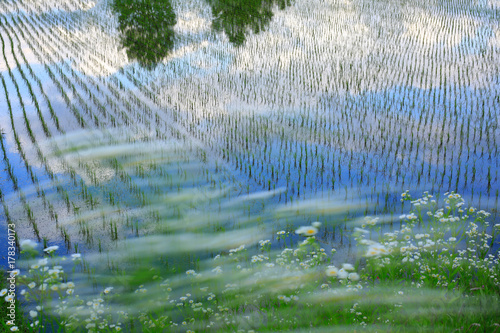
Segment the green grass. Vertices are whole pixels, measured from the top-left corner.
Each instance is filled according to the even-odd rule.
[[[27,291],[24,296],[31,306],[43,305],[43,310],[37,314],[48,322],[63,323],[67,332],[82,331],[114,332],[120,330],[131,332],[164,332],[335,331],[448,332],[493,332],[498,330],[500,310],[500,267],[497,255],[489,253],[500,227],[489,225],[487,212],[466,206],[460,194],[450,193],[439,200],[427,193],[413,202],[409,213],[401,216],[401,223],[390,232],[382,219],[367,217],[352,222],[351,240],[356,242],[358,252],[353,258],[340,255],[333,249],[327,251],[316,235],[322,227],[320,221],[294,230],[302,239],[295,246],[273,249],[269,240],[257,241],[262,233],[249,225],[241,230],[207,233],[202,224],[204,216],[185,216],[181,225],[174,219],[161,218],[162,227],[172,231],[123,241],[118,249],[108,252],[105,257],[89,254],[88,258],[76,256],[72,260],[54,256],[46,248],[45,259],[29,249],[37,258],[25,263],[31,268],[20,278]],[[268,215],[260,213],[263,220],[287,213],[287,208],[280,207]],[[276,236],[285,241],[293,238],[293,230],[279,230]],[[409,193],[404,192],[401,200],[411,200]],[[202,254],[208,252],[217,254],[213,259]],[[104,258],[108,261],[106,270],[101,264]],[[329,226],[337,221],[321,221]],[[190,200],[181,195],[178,200]]]

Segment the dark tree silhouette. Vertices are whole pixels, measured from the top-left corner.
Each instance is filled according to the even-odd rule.
[[[176,23],[176,16],[169,0],[114,0],[113,7],[118,15],[119,29],[122,35],[122,44],[126,51],[129,58],[135,59],[143,66],[149,68],[153,68],[166,57],[174,45],[174,34],[173,27]]]
[[[214,17],[212,24],[213,29],[218,32],[224,31],[228,37],[230,42],[237,46],[242,45],[245,41],[247,32],[251,30],[255,33],[262,31],[270,22],[273,16],[272,7],[277,4],[280,9],[283,9],[291,4],[291,0],[206,0],[211,7],[212,13]]]
[[[175,36],[173,28],[176,23],[176,15],[169,0],[114,0],[113,7],[118,16],[119,28],[121,33],[122,45],[126,50],[129,59],[135,59],[143,66],[151,69],[164,59],[173,48]],[[237,46],[244,44],[248,31],[259,33],[269,24],[273,16],[272,8],[276,5],[282,10],[291,4],[291,0],[206,0],[212,10],[213,17],[212,28],[218,32],[224,32],[228,37],[230,42]]]

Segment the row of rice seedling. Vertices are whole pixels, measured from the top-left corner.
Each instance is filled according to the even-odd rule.
[[[46,137],[51,137],[50,131],[46,123],[39,106],[38,101],[29,81],[21,67],[21,66],[16,56],[17,52],[14,52],[14,43],[11,36],[5,28],[4,30],[10,42],[11,48],[11,53],[13,57],[19,72],[28,89],[31,99],[34,104],[44,133]],[[14,35],[19,42],[16,34],[14,32]],[[8,27],[8,25],[1,25],[4,27]]]
[[[92,102],[96,105],[96,109],[99,110],[104,117],[108,118],[107,110],[102,104],[102,103],[97,97],[72,69],[64,62],[63,62],[62,66],[66,68],[70,72],[71,78],[61,69],[63,68],[58,68],[57,71],[59,73],[62,80],[72,91],[74,93],[76,92],[75,87],[74,81],[82,87],[83,91],[91,97]],[[99,118],[103,118],[98,116],[91,111],[95,107],[89,107],[83,100],[81,96],[77,94],[76,96],[79,102],[83,107],[83,109],[87,112],[94,123],[98,125],[100,121]],[[107,103],[111,105],[115,109],[117,108],[111,100],[107,99]],[[128,121],[126,113],[121,112],[120,115],[123,116],[126,121]],[[116,126],[115,117],[111,115],[111,119]],[[50,69],[46,68],[49,72],[49,74],[53,72]],[[49,54],[57,54],[57,52],[52,52]],[[63,90],[62,86],[60,86],[59,90]],[[65,98],[68,104],[69,98]],[[35,32],[36,30],[34,27],[33,29]],[[38,46],[42,44],[37,43]],[[79,122],[83,125],[82,121]]]
[[[7,171],[12,182],[14,191],[18,194],[18,197],[22,204],[29,222],[32,227],[36,237],[40,240],[40,236],[37,223],[34,217],[33,211],[30,206],[23,191],[18,184],[18,175],[20,174],[19,170],[15,170],[10,163],[4,141],[3,134],[2,136],[2,149]],[[29,175],[31,180],[36,188],[38,195],[43,195],[43,199],[45,200],[45,196],[43,190],[40,190],[38,177],[34,173],[31,165],[27,165],[27,161],[24,157],[24,161],[27,167],[26,171]],[[2,194],[2,198],[1,198],[4,208],[4,213],[9,224],[14,224],[11,216],[9,212],[8,206],[13,207],[11,200],[6,201]],[[5,89],[6,97],[9,107],[11,106],[9,101],[5,84],[5,81],[2,75],[2,82]],[[24,156],[24,154],[21,148],[21,144],[19,142],[18,147],[21,156]],[[16,136],[15,127],[12,127],[15,136]],[[13,123],[13,118],[11,117],[12,125]]]
[[[67,195],[66,196],[67,198]],[[69,204],[69,203],[68,202],[68,204]]]
[[[272,72],[264,85],[255,85],[255,78],[249,75],[222,79],[222,84],[214,84],[207,93],[197,96],[198,92],[208,85],[196,78],[177,86],[183,92],[172,96],[156,96],[164,86],[151,83],[151,89],[142,83],[149,81],[148,72],[132,67],[125,70],[115,86],[119,86],[125,76],[138,85],[143,93],[134,103],[148,99],[173,108],[165,111],[190,133],[223,157],[234,156],[231,161],[251,178],[257,180],[262,187],[271,188],[271,184],[288,186],[288,196],[303,195],[303,188],[309,186],[314,193],[319,184],[325,184],[325,188],[341,190],[366,184],[378,183],[381,200],[386,200],[384,179],[392,177],[384,174],[359,171],[362,165],[379,165],[378,159],[386,160],[380,168],[394,171],[395,182],[404,186],[413,182],[433,183],[437,186],[457,186],[461,172],[466,185],[470,180],[473,173],[476,182],[478,170],[473,165],[460,169],[455,184],[447,180],[449,167],[445,163],[440,170],[432,165],[454,158],[455,149],[445,148],[429,150],[433,146],[430,134],[436,133],[436,138],[446,138],[444,132],[434,132],[429,125],[439,119],[436,112],[415,112],[419,119],[414,128],[411,122],[399,125],[404,118],[395,109],[400,94],[404,105],[414,103],[416,94],[405,88],[391,92],[382,98],[366,95],[361,98],[349,97],[337,110],[339,114],[328,112],[328,101],[322,105],[317,115],[307,106],[296,116],[285,117],[286,112],[276,112],[277,118],[270,122],[268,117],[248,117],[232,114],[228,117],[222,109],[224,103],[217,104],[223,94],[218,89],[222,86],[225,90],[246,88],[248,92],[236,92],[237,96],[261,96],[267,96],[262,87],[270,87],[281,75],[279,71]],[[314,91],[321,83],[313,69],[316,65],[288,71],[294,81],[304,83],[301,72],[311,73],[316,81],[307,91]],[[389,102],[387,113],[375,114],[375,121],[380,127],[374,127],[367,121],[362,120],[371,104],[377,110]],[[287,97],[278,90],[275,103],[271,99],[265,100],[263,104],[285,106]],[[100,48],[95,48],[95,59],[88,63],[92,66],[107,61]],[[474,136],[470,121],[462,121],[463,137]],[[386,129],[401,125],[394,135],[381,136],[376,134],[382,128]],[[416,159],[409,158],[400,163],[397,156],[409,149]],[[348,75],[355,66],[339,63],[340,72]],[[449,127],[453,123],[460,128],[460,122],[456,122],[450,117],[442,121],[442,127]],[[239,119],[240,129],[233,134],[229,133],[234,118]],[[246,147],[258,147],[263,139],[265,150],[246,151]],[[370,129],[361,136],[356,130],[362,125]],[[369,150],[383,155],[360,154],[359,150]],[[235,136],[241,142],[244,149],[234,147]],[[430,99],[439,100],[441,95],[434,90],[434,95],[429,95]],[[404,168],[413,169],[411,177],[405,175]],[[155,119],[169,119],[157,111]],[[454,142],[463,142],[455,130]],[[268,166],[270,161],[279,164],[274,170]],[[386,62],[398,61],[398,57],[394,56]],[[328,147],[333,146],[341,148],[333,152]],[[272,70],[270,66],[263,66],[263,71]],[[398,66],[407,67],[404,59]],[[328,134],[336,125],[337,130],[333,134]],[[220,138],[218,133],[224,133],[226,138]],[[58,43],[57,37],[52,39],[52,43]],[[272,140],[264,138],[273,137],[281,138]],[[447,150],[452,155],[440,153]],[[55,14],[46,18],[56,19]],[[283,154],[282,146],[288,147]],[[494,137],[489,130],[487,136]],[[496,178],[488,171],[491,179]],[[414,145],[416,135],[418,140]],[[413,160],[420,160],[418,164]]]
[[[351,161],[352,159],[352,154],[351,156]],[[267,182],[268,183],[269,183],[269,179]],[[265,184],[265,181],[263,181],[264,182]],[[423,164],[422,165],[423,167]],[[299,181],[299,183],[300,183],[300,182]]]
[[[139,164],[135,164],[138,162],[123,160],[118,161],[116,158],[110,161],[116,178],[120,180],[120,183],[113,182],[108,185],[104,184],[98,188],[102,189],[104,195],[98,195],[103,204],[107,204],[121,212],[119,216],[126,214],[129,209],[134,208],[127,205],[132,197],[136,202],[140,203],[139,207],[145,207],[150,200],[151,193],[161,193],[174,187],[173,179],[171,171],[165,170],[164,167],[158,166],[153,160],[149,164],[147,159]],[[92,244],[94,240],[92,236],[92,229],[91,225],[95,225],[94,217],[95,213],[90,212],[86,214],[85,210],[75,217],[77,224],[81,226],[80,232],[87,236],[88,242]],[[119,230],[121,234],[125,226],[118,227],[116,223],[114,223],[103,216],[102,221],[103,228],[107,229],[111,231],[111,239],[116,240],[125,236],[119,236]],[[111,157],[115,154],[112,148],[107,148],[105,145],[110,143],[107,138],[105,141],[98,141],[94,143],[105,150]],[[77,156],[73,157],[79,160],[78,164],[93,160],[92,154],[85,154],[85,157],[80,158]],[[124,197],[118,194],[124,185],[126,189],[125,193],[129,193],[129,196]],[[86,192],[85,196],[89,196],[88,191],[82,183],[82,191]],[[139,232],[138,225],[132,225],[135,229],[135,233],[137,236]],[[146,165],[149,171],[145,173],[142,165]],[[185,174],[187,170],[178,170],[177,173]],[[130,144],[131,151],[134,151],[134,144]],[[141,180],[147,180],[147,184],[141,184]],[[114,226],[111,228],[105,228],[109,224]],[[142,143],[142,150],[146,147]],[[98,249],[102,250],[100,244]],[[84,146],[89,145],[88,141]],[[60,153],[65,153],[63,149]],[[164,158],[161,159],[165,162]]]
[[[77,108],[71,105],[71,102],[64,89],[60,82],[56,79],[52,71],[49,66],[45,66],[45,68],[52,80],[55,84],[57,87],[59,91],[63,96],[64,100],[71,109],[73,113],[82,127],[85,126],[86,122],[81,114]],[[35,55],[37,54],[35,49],[32,49]]]
[[[29,137],[34,144],[35,140],[31,126],[26,114],[25,105],[22,100],[20,89],[14,74],[10,69],[10,67],[8,67],[8,68],[9,74],[11,81],[14,85],[19,101],[20,107],[23,113],[23,117],[25,126]],[[5,48],[5,43],[3,37],[1,38],[2,42],[2,44]],[[4,59],[7,65],[8,66],[7,59],[5,56],[5,51],[4,54]]]
[[[402,142],[398,140],[397,142],[396,151],[397,151],[399,146],[399,142]],[[405,143],[405,148],[406,146],[406,141]],[[418,145],[417,146],[418,148]]]
[[[37,83],[38,88],[42,95],[46,103],[50,113],[51,117],[54,122],[56,128],[60,133],[64,134],[64,131],[62,129],[60,123],[59,125],[59,120],[55,112],[49,99],[42,86],[42,84],[39,78],[34,73],[32,68],[26,58],[19,45],[18,50],[22,57],[24,62],[26,65],[30,73],[31,78]],[[19,40],[18,38],[18,42],[20,42]]]
[[[68,197],[66,192],[65,195],[64,193],[66,199],[65,199],[68,206],[69,207],[69,202]],[[61,191],[59,192],[63,192],[63,190],[59,190],[59,189],[58,187],[58,192]],[[56,218],[56,222],[57,224],[57,220]],[[87,235],[89,234],[87,231]],[[67,209],[69,210],[69,208]],[[87,228],[86,230],[88,230]],[[115,234],[116,236],[116,233]],[[65,237],[66,239],[66,236]]]
[[[86,77],[85,80],[90,80],[97,88],[90,88],[70,66],[64,61],[63,65],[71,74],[71,79],[75,80],[82,88],[85,93],[88,94],[92,101],[96,104],[97,108],[104,117],[110,118],[115,127],[118,123],[116,121],[119,117],[123,119],[123,123],[129,124],[130,120],[127,113],[123,109],[127,110],[131,113],[135,113],[140,116],[140,112],[137,112],[131,108],[128,104],[122,106],[118,100],[118,93],[111,88],[110,89],[114,96],[113,98],[105,96],[105,103],[112,107],[112,110],[115,110],[116,116],[108,114],[109,108],[105,108],[95,92],[99,92],[99,94],[104,94],[103,86],[99,87],[93,78]],[[74,85],[71,83],[69,78],[63,76],[63,80],[74,89]],[[70,47],[67,44],[62,46],[64,48]],[[93,119],[99,118],[96,114]],[[32,24],[25,18],[30,25]],[[50,52],[49,54],[54,54],[54,52]],[[34,27],[33,31],[37,31]]]
[[[436,139],[441,140],[441,145],[443,145],[444,138],[449,137],[450,131],[446,134],[442,131],[441,132],[432,130],[429,124],[435,122],[437,117],[438,117],[436,112],[420,112],[416,114],[419,116],[418,124],[419,127],[423,125],[425,129],[425,131],[420,130],[414,131],[410,121],[405,123],[407,124],[405,133],[402,131],[397,137],[390,136],[390,142],[383,144],[391,149],[387,150],[390,157],[388,160],[393,160],[395,164],[394,157],[397,157],[401,151],[405,151],[410,145],[414,147],[416,146],[420,149],[415,152],[416,157],[419,159],[423,157],[424,160],[419,165],[420,168],[415,170],[416,174],[413,179],[421,179],[419,178],[427,174],[426,181],[429,182],[438,183],[440,182],[444,184],[446,173],[449,168],[447,164],[443,165],[439,176],[432,176],[432,173],[437,174],[438,170],[432,164],[438,164],[449,163],[448,161],[455,159],[455,150],[447,147],[447,149],[441,148],[437,150],[429,150],[429,147],[435,146],[430,144],[436,140],[431,140],[431,134],[436,132]],[[371,144],[367,144],[367,139],[378,138],[380,137],[377,135],[373,135],[369,132],[361,137],[365,140],[357,140],[356,129],[361,124],[370,126],[366,121],[361,123],[359,116],[366,116],[366,111],[361,113],[360,114],[359,109],[367,110],[368,106],[363,99],[353,98],[348,98],[348,104],[346,108],[342,108],[341,118],[337,118],[339,123],[347,122],[347,127],[341,127],[342,135],[337,136],[339,139],[347,137],[348,139],[348,143],[358,146],[361,144],[372,147],[375,142]],[[437,102],[447,97],[437,90],[432,88],[429,95],[431,103],[429,110],[439,110]],[[467,131],[463,132],[465,137],[465,133],[470,133],[470,139],[473,135],[473,127],[475,130],[475,135],[480,133],[474,125],[470,117],[465,119],[461,122],[452,122],[453,118],[448,118],[450,124],[454,123],[459,126],[462,122],[466,127]],[[386,96],[388,100],[394,99],[396,94],[401,94],[403,97],[402,104],[408,104],[408,100],[404,100],[407,95],[410,99],[410,106],[411,104],[411,99],[415,100],[415,93],[411,90],[404,89],[395,92],[395,95],[391,96]],[[392,126],[406,118],[400,117],[400,112],[391,111],[392,116],[387,123],[386,128]],[[495,102],[491,98],[487,98],[489,101],[485,109],[489,115],[490,119],[493,119],[495,108],[490,106]],[[210,88],[214,90],[213,98],[207,100],[212,102],[220,100],[216,95],[222,95],[222,93],[215,91],[221,87],[215,85],[211,85]],[[488,147],[489,157],[493,156],[494,149],[492,144],[493,140],[487,140],[486,144]],[[472,172],[471,167],[467,168],[463,167],[461,176],[467,179],[467,173]],[[192,93],[192,98],[187,98],[183,97],[183,101],[194,99],[195,94],[201,95],[196,89],[191,89]],[[466,149],[467,155],[471,155],[473,149],[467,143],[462,149]],[[489,127],[486,135],[492,139],[495,128]],[[415,134],[421,137],[420,141],[424,141],[414,145],[414,139]],[[458,135],[461,131],[455,131],[455,142],[461,142]],[[200,105],[200,107],[194,109],[201,110],[209,109],[208,105]],[[222,130],[230,127],[226,121],[220,126]],[[245,84],[235,84],[230,86],[230,88],[236,88],[245,86]],[[189,105],[183,104],[186,106],[180,108],[184,110],[189,110],[193,108]],[[469,68],[463,71],[470,81],[470,74],[468,74]],[[439,58],[440,54],[428,54],[431,57]],[[196,87],[196,85],[187,85],[185,91],[189,91],[190,87]],[[395,167],[396,172],[402,169],[402,165]],[[412,140],[404,141],[405,137],[411,136]],[[206,101],[203,97],[201,98],[196,98],[197,101]],[[481,149],[479,159],[486,149]],[[261,89],[262,85],[257,84],[253,86]],[[345,141],[340,141],[338,145],[345,145]],[[272,91],[274,96],[276,89],[270,89],[267,91]],[[384,140],[378,144],[376,146],[381,147]],[[210,119],[207,115],[203,115],[204,119]],[[411,163],[413,159],[407,159],[407,163]],[[453,186],[454,184],[448,181],[448,186]],[[256,95],[257,96],[262,95],[260,91],[254,95]],[[442,120],[443,128],[447,122]],[[471,93],[466,91],[465,91],[466,97]],[[467,108],[466,111],[470,112],[472,108]],[[469,138],[462,142],[470,142]],[[202,85],[198,85],[206,88],[206,84]],[[431,71],[431,75],[437,75]],[[433,100],[437,104],[431,104]],[[313,124],[318,122],[311,121],[312,125]],[[488,172],[484,168],[482,172]],[[401,174],[397,178],[402,179]],[[451,155],[446,153],[446,150],[448,151]],[[406,66],[404,63],[400,66]],[[201,78],[205,80],[206,76]],[[401,71],[397,73],[401,75]],[[373,102],[379,103],[377,100]],[[395,106],[392,101],[393,108]],[[262,127],[258,125],[254,127]],[[425,160],[429,160],[426,164]],[[413,165],[414,169],[417,166]],[[294,72],[301,72],[298,70]],[[446,94],[446,87],[444,91]],[[405,58],[402,59],[406,62]],[[384,153],[386,150],[382,150]],[[404,126],[401,130],[405,128]]]
[[[1,76],[3,89],[4,92],[11,123],[11,127],[14,138],[15,143],[19,154],[20,154],[25,165],[26,171],[29,175],[30,178],[33,183],[37,182],[36,174],[33,171],[32,167],[28,162],[26,155],[21,145],[21,141],[19,137],[18,133],[14,124],[14,116],[11,103],[8,92],[6,82],[2,74]],[[0,35],[0,39],[2,42],[2,49],[3,57],[7,66],[8,66],[7,59],[5,53],[5,44],[3,39]],[[10,67],[8,67],[9,73],[12,74]],[[11,80],[13,77],[13,75],[10,75]]]
[[[131,114],[133,110],[129,107],[125,107],[120,103],[117,92],[112,91],[114,98],[103,96],[103,99],[99,99],[97,95],[104,95],[104,90],[102,85],[100,88],[93,78],[85,77],[83,80],[65,61],[63,65],[71,74],[71,78],[77,82],[86,94],[88,94],[91,99],[104,118],[110,118],[110,120],[115,126],[117,125],[116,118],[122,118],[122,123],[129,124],[130,120],[128,114],[121,109],[127,109]],[[63,43],[62,48],[70,49],[68,44]],[[107,113],[112,110],[116,111],[115,115]],[[90,87],[83,81],[90,81],[91,86]],[[112,109],[105,108],[103,104],[109,105]],[[97,87],[93,89],[92,85]],[[98,94],[94,91],[97,90]],[[105,99],[105,102],[102,100]]]
[[[67,204],[68,206],[69,204],[69,200],[68,202],[66,198]],[[68,198],[66,193],[65,192],[65,197]],[[63,192],[63,190],[62,190],[59,192]],[[57,190],[59,191],[59,189]]]
[[[22,189],[18,186],[18,179],[15,173],[14,169],[10,163],[3,135],[3,132],[0,138],[1,142],[3,157],[9,177],[13,184],[14,191],[16,191],[20,200],[22,203],[26,214],[36,236],[40,241],[40,237],[37,225],[31,208]],[[25,165],[27,166],[26,171],[29,173],[31,180],[36,187],[37,192],[40,196],[39,182],[38,177],[33,172],[31,165],[28,165],[23,152],[19,141],[17,140],[19,152],[21,156],[24,156]],[[4,196],[2,191],[1,199],[8,224],[14,224],[8,209]],[[11,116],[11,124],[14,124],[13,120],[11,104],[8,95],[4,79],[2,75],[2,83],[3,85],[7,103],[9,108],[9,112]],[[12,128],[15,138],[17,138],[17,134],[14,126]],[[5,46],[4,42],[2,45]]]
[[[1,138],[1,143],[3,155],[3,161],[4,159],[6,165],[5,169],[9,175],[9,178],[11,179],[15,191],[18,187],[18,182],[17,178],[14,174],[13,168],[9,161],[4,142],[4,133],[2,132],[0,136]],[[9,109],[10,113],[11,112],[11,108],[10,101],[7,96],[5,88],[4,92],[6,96],[6,101],[8,105]],[[1,79],[2,78],[3,87],[6,88],[4,80],[2,75]]]
[[[30,94],[33,99],[34,97],[34,103],[37,108],[37,112],[41,120],[42,124],[44,124],[43,116],[35,96],[34,95],[30,84],[21,68],[21,66],[16,57],[16,53],[14,51],[13,46],[11,49],[13,58],[16,62],[19,71],[21,75],[25,81],[31,93]],[[50,168],[47,164],[46,158],[43,157],[43,154],[38,144],[35,145],[39,159],[44,165],[49,177],[52,175]],[[50,137],[51,133],[47,126],[42,126],[44,129],[44,134]],[[14,136],[17,137],[14,125],[12,110],[11,112],[11,117]],[[20,146],[19,140],[15,140],[18,142],[18,147],[21,152],[22,150]],[[8,67],[7,59],[4,52],[4,57]],[[6,95],[8,95],[8,91],[4,85]],[[25,157],[22,158],[25,160],[26,165],[29,165]],[[25,61],[24,55],[21,50],[21,55]],[[32,73],[32,71],[28,63],[28,67]],[[51,103],[47,100],[49,107]],[[41,86],[40,82],[38,81],[39,85]],[[10,40],[12,44],[12,39],[10,39]],[[27,168],[31,170],[31,167]],[[26,155],[20,153],[24,156]],[[22,98],[21,101],[22,104]]]
[[[32,210],[30,206],[26,201],[26,197],[20,192],[19,194],[25,210],[26,210],[27,215],[28,213],[29,220],[33,225],[38,238],[40,239],[40,237],[38,231],[36,227],[36,223],[34,221]],[[67,205],[69,206],[69,199],[68,194],[66,190],[58,186],[58,191],[65,199]],[[36,184],[36,185],[38,189],[38,180]],[[44,197],[44,205],[46,204],[45,199]],[[48,204],[51,205],[49,200]],[[56,225],[57,223],[57,217],[56,219]]]

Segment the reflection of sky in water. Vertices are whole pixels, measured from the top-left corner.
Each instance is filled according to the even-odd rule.
[[[125,71],[132,70],[135,75],[164,101],[167,97],[182,109],[188,109],[188,103],[194,104],[196,113],[203,117],[203,108],[214,114],[242,111],[273,115],[283,111],[291,117],[297,117],[305,105],[326,115],[331,109],[322,103],[333,98],[334,103],[341,100],[344,107],[367,108],[380,113],[386,108],[402,114],[410,114],[416,119],[422,111],[431,108],[437,117],[450,110],[459,109],[458,115],[470,113],[475,105],[483,101],[471,102],[479,94],[487,94],[492,82],[492,76],[482,68],[487,64],[496,70],[492,62],[484,57],[478,64],[473,61],[477,54],[463,54],[445,63],[446,85],[428,65],[440,57],[432,54],[443,47],[450,51],[467,47],[474,50],[492,43],[493,31],[498,31],[498,26],[490,27],[480,24],[482,18],[449,15],[447,19],[458,23],[459,30],[447,31],[438,17],[449,14],[429,14],[432,7],[426,4],[419,11],[420,15],[404,16],[402,28],[392,24],[393,10],[397,15],[400,4],[389,3],[386,9],[375,3],[352,4],[348,2],[317,2],[313,4],[300,1],[283,11],[277,11],[268,29],[257,35],[249,34],[245,47],[236,49],[227,44],[225,36],[212,34],[210,30],[210,10],[203,1],[172,2],[178,17],[178,23],[175,28],[179,38],[173,51],[158,68],[150,73],[132,64],[125,67]],[[379,9],[383,15],[372,19],[366,11],[374,8]],[[397,43],[387,44],[386,39],[410,43],[415,49],[403,47]],[[454,73],[457,68],[466,68],[470,77],[462,70],[462,78]],[[493,100],[484,98],[487,107],[496,106]],[[390,34],[381,40],[377,33],[381,31]],[[401,76],[402,72],[411,73],[410,81]],[[209,96],[203,104],[199,104],[200,96]],[[96,20],[104,20],[109,13]],[[442,44],[447,40],[451,40],[451,44]],[[429,105],[430,98],[436,99]]]
[[[279,176],[272,184],[280,187],[295,182],[295,192],[306,183],[304,191],[334,190],[343,195],[344,187],[375,186],[379,193],[389,184],[394,185],[398,166],[405,174],[404,188],[441,190],[455,187],[455,179],[459,173],[459,191],[471,196],[472,169],[475,168],[474,192],[485,195],[488,171],[492,173],[492,196],[498,188],[498,153],[495,147],[490,159],[487,150],[499,145],[499,101],[495,94],[499,91],[500,37],[499,22],[491,19],[494,10],[482,3],[476,4],[485,11],[473,18],[465,12],[457,15],[444,7],[434,13],[435,6],[425,1],[403,7],[398,2],[299,1],[282,11],[276,10],[269,26],[258,34],[249,33],[244,46],[237,48],[230,44],[226,36],[212,32],[210,7],[203,1],[171,1],[179,21],[174,28],[177,38],[174,47],[162,63],[150,71],[127,59],[118,39],[116,20],[105,1],[97,1],[94,6],[73,2],[69,10],[49,8],[50,2],[35,15],[25,10],[5,15],[8,20],[21,17],[36,25],[42,23],[55,41],[44,40],[41,45],[51,54],[61,54],[64,59],[50,62],[51,68],[59,68],[71,78],[72,73],[61,64],[66,63],[89,85],[93,94],[105,105],[104,92],[109,95],[107,85],[120,80],[125,88],[122,99],[131,102],[130,93],[152,92],[167,114],[174,106],[188,119],[199,122],[191,133],[212,131],[204,139],[207,146],[226,147],[229,141],[245,140],[249,129],[247,122],[240,125],[229,140],[227,119],[245,121],[256,114],[254,129],[265,125],[276,130],[269,133],[268,155],[263,154],[262,142],[249,142],[258,165],[264,165],[263,170],[252,170],[258,184],[253,189],[267,188],[267,180]],[[45,91],[68,131],[78,126],[45,70],[24,43],[23,50],[34,72],[44,83]],[[307,182],[292,161],[293,152],[305,157],[304,146],[325,157],[325,171],[321,173],[318,158],[309,164]],[[469,145],[475,152],[459,154],[460,143],[456,138],[462,124],[471,125]],[[401,148],[390,156],[384,155],[390,146],[394,152],[400,128],[403,138],[420,145],[418,154]],[[343,139],[333,144],[326,144],[313,135],[315,123],[322,132],[335,137],[341,131]],[[28,146],[29,142],[20,113],[14,116],[21,141]],[[445,115],[444,137],[451,137],[437,155],[436,133],[440,133]],[[234,150],[239,162],[249,162],[253,157],[245,155],[242,142],[237,141]],[[0,69],[10,92],[15,91],[2,61]],[[295,129],[287,124],[300,121],[307,115],[305,128]],[[27,149],[30,162],[39,167],[35,152]],[[299,141],[286,156],[281,151],[293,141]],[[11,124],[7,114],[1,113],[0,124]],[[13,153],[13,135],[8,131],[6,137]],[[29,101],[28,91],[20,84],[22,97]],[[365,149],[359,138],[366,137],[371,146]],[[27,110],[31,119],[37,118],[31,105]],[[357,134],[358,140],[346,139],[348,132]],[[247,183],[247,175],[243,169],[240,180]],[[424,174],[418,186],[418,174],[422,169]],[[7,48],[10,67],[14,63]],[[42,131],[34,125],[38,136]],[[87,96],[78,86],[78,93]],[[5,104],[2,91],[0,103]],[[376,125],[380,122],[384,134]],[[479,111],[485,109],[484,119]],[[442,155],[446,146],[446,160]],[[45,105],[41,96],[38,103]],[[428,180],[428,174],[437,181]],[[15,94],[12,104],[17,105]],[[488,132],[490,143],[485,142]]]

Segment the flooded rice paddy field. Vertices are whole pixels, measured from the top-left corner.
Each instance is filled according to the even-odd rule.
[[[231,198],[263,190],[278,190],[270,203],[290,205],[315,198],[342,205],[362,203],[364,214],[397,214],[404,209],[399,196],[406,189],[419,196],[424,190],[437,194],[452,191],[461,193],[473,206],[491,211],[493,221],[498,221],[500,117],[500,0],[448,1],[296,0],[280,8],[272,6],[272,15],[258,32],[244,25],[235,43],[229,29],[212,29],[217,1],[170,1],[176,16],[171,49],[159,63],[146,67],[125,50],[119,21],[110,1],[42,0],[0,1],[1,56],[0,119],[2,142],[0,185],[3,206],[1,222],[16,222],[18,236],[66,246],[69,251],[110,246],[117,240],[154,231],[148,223],[160,218],[155,208],[142,215],[130,209],[152,205],[159,196],[189,188],[201,187],[213,190],[227,190]],[[325,242],[339,242],[334,229],[323,229]],[[326,207],[320,206],[306,218],[315,220]],[[259,211],[266,204],[256,203],[242,210]],[[267,228],[275,231],[287,224]],[[176,212],[161,212],[174,217]],[[80,157],[71,153],[79,149]]]

